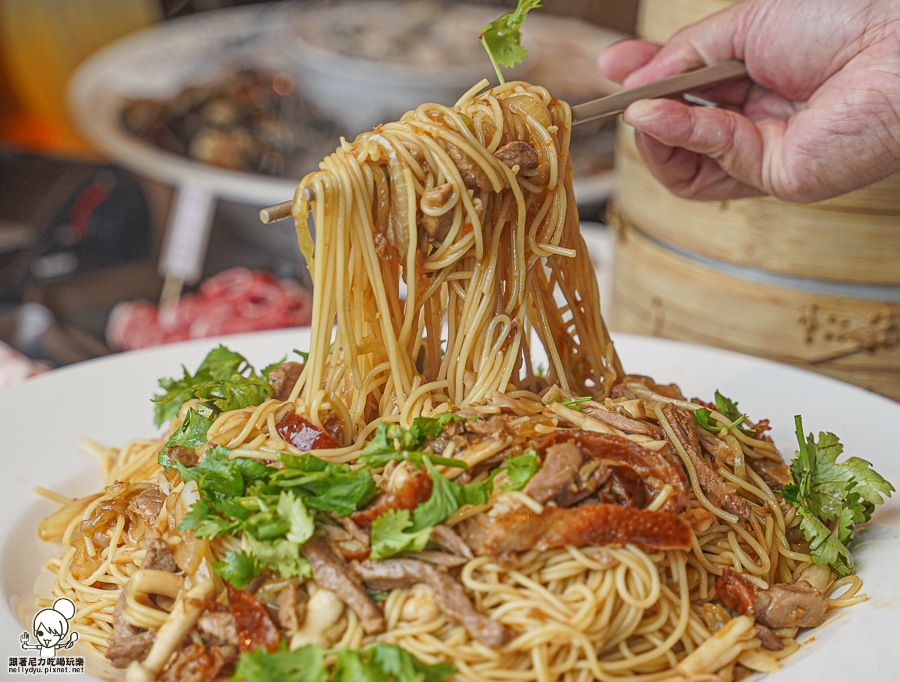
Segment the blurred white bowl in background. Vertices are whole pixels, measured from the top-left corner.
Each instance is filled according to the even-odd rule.
[[[478,40],[482,28],[508,10],[502,7],[461,5],[433,0],[354,0],[333,5],[309,8],[297,14],[294,28],[296,35],[291,52],[296,68],[294,76],[306,94],[324,111],[333,117],[354,135],[386,121],[397,120],[403,113],[424,103],[454,104],[465,92],[484,77],[494,84],[498,82],[489,58]],[[525,32],[523,42],[529,53],[523,62],[503,72],[507,80],[522,80],[537,59],[534,46]]]

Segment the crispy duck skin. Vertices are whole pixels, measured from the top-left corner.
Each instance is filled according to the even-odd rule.
[[[567,509],[548,506],[539,514],[524,508],[505,513],[493,520],[477,549],[478,554],[500,555],[525,552],[534,549],[541,551],[572,545],[579,547],[634,544],[644,549],[671,549],[690,550],[693,534],[690,527],[668,511],[650,511],[609,504],[586,504],[581,506]]]
[[[351,520],[358,525],[366,529],[370,527],[373,521],[386,512],[392,509],[403,510],[413,510],[420,504],[428,500],[432,491],[432,481],[426,472],[418,472],[412,476],[394,493],[385,493],[378,496],[365,508],[351,515]]]
[[[573,443],[581,448],[584,453],[599,460],[608,467],[628,467],[636,473],[651,492],[652,499],[659,495],[667,484],[673,489],[661,509],[677,515],[688,508],[687,481],[684,471],[660,454],[622,437],[574,429],[560,429],[547,436],[536,448],[539,452],[543,452],[553,445],[561,443]]]

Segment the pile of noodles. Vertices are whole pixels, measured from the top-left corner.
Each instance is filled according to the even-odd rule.
[[[534,435],[586,425],[577,411],[562,407],[560,401],[584,395],[608,407],[611,385],[624,376],[601,318],[594,272],[578,230],[568,153],[570,108],[540,87],[511,83],[485,92],[470,91],[453,108],[429,104],[346,143],[301,182],[316,198],[295,203],[295,215],[314,281],[314,321],[308,361],[288,401],[269,399],[260,405],[220,414],[208,432],[209,442],[231,448],[233,456],[272,460],[277,452],[299,452],[279,435],[275,425],[291,410],[320,425],[337,418],[343,426],[343,447],[315,452],[329,461],[352,462],[380,419],[410,424],[413,418],[468,406],[487,416],[503,411],[517,415],[509,426]],[[736,569],[758,587],[794,580],[812,565],[809,555],[792,550],[786,534],[800,522],[747,463],[780,457],[770,442],[727,427],[719,434],[733,456],[717,464],[720,474],[752,504],[749,523],[713,506],[691,476],[691,510],[708,516],[709,526],[694,533],[692,551],[645,551],[634,546],[566,548],[526,554],[513,566],[482,555],[463,565],[460,579],[475,606],[516,633],[500,650],[485,647],[440,612],[426,588],[394,589],[382,603],[388,629],[376,637],[365,635],[355,614],[345,607],[318,634],[324,646],[360,647],[375,641],[397,644],[426,662],[449,661],[462,679],[495,681],[682,680],[731,679],[736,669],[774,670],[778,659],[796,651],[795,630],[777,632],[787,646],[780,652],[763,652],[749,617],[716,623],[704,609],[725,566]],[[42,524],[43,536],[61,539],[65,553],[47,563],[55,578],[51,599],[66,595],[78,605],[72,625],[90,654],[102,659],[112,628],[113,610],[122,587],[140,570],[142,540],[153,532],[163,534],[184,574],[180,595],[208,596],[218,580],[210,566],[227,551],[243,547],[239,536],[205,542],[175,528],[194,500],[176,475],[155,463],[167,437],[132,442],[120,451],[97,448],[105,463],[106,492],[66,506]],[[451,227],[441,241],[429,240],[417,223],[421,195],[444,182],[453,184]],[[184,616],[183,599],[169,612],[130,594],[125,619],[136,627],[177,631],[171,621]],[[125,511],[125,502],[152,483],[168,496],[154,529]],[[637,381],[629,385],[648,421],[672,432],[660,408],[670,401],[693,411],[702,405],[663,396]],[[492,154],[508,142],[526,140],[541,156],[536,170],[503,165]],[[464,507],[446,521],[452,526],[477,513],[539,504],[522,493],[495,493],[486,507]],[[491,187],[468,189],[448,149],[450,144],[475,161]],[[853,576],[830,583],[830,608],[861,601],[859,579]],[[502,451],[503,443],[488,441],[452,455],[474,465]],[[590,428],[630,438],[655,451],[667,442],[594,424]],[[535,338],[550,360],[543,372],[530,363]],[[102,531],[98,542],[83,532],[86,518]],[[316,222],[315,245],[305,230],[308,209]],[[722,427],[729,420],[713,411]]]

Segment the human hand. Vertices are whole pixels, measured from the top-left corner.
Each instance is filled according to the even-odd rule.
[[[631,88],[698,67],[735,58],[745,61],[750,78],[720,85],[702,94],[721,108],[696,107],[672,100],[642,100],[629,106],[622,118],[637,128],[636,145],[652,174],[678,196],[701,200],[717,200],[769,194],[793,202],[818,201],[856,189],[900,171],[900,4],[891,0],[746,0],[677,32],[664,47],[635,39],[609,46],[600,57],[599,69],[608,77]]]

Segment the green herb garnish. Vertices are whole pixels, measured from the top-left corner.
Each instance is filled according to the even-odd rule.
[[[244,653],[239,660],[232,681],[261,682],[444,682],[458,671],[452,666],[444,663],[427,665],[408,652],[394,645],[377,644],[363,649],[353,649],[327,650],[315,645],[309,645],[290,651],[283,649],[273,652],[261,650]],[[336,660],[331,670],[325,665],[325,656],[334,656]]]
[[[818,443],[811,434],[804,436],[801,417],[795,416],[796,432],[800,448],[791,464],[792,483],[786,486],[781,493],[783,498],[795,506],[802,516],[801,527],[810,546],[810,553],[814,563],[828,565],[840,576],[848,575],[854,571],[853,558],[845,543],[851,536],[854,525],[868,521],[876,504],[882,504],[885,496],[889,497],[895,488],[873,469],[868,461],[853,457],[840,464],[836,461],[843,448],[835,434],[819,432]],[[826,523],[835,527],[833,533]]]
[[[480,40],[485,48],[498,76],[500,84],[506,83],[499,66],[511,68],[522,60],[527,55],[527,51],[522,47],[520,29],[528,12],[541,6],[540,0],[519,0],[517,7],[514,11],[503,15],[483,28],[480,36]]]

